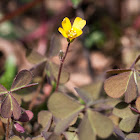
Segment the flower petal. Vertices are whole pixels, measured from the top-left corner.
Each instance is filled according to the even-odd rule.
[[[66,33],[67,32],[63,31],[65,30],[60,27],[58,29],[58,30],[65,38],[69,38],[68,37]]]
[[[62,26],[64,30],[66,33],[70,30],[71,30],[71,23],[69,19],[70,18],[65,17],[67,18],[64,18],[62,22]]]
[[[76,34],[75,38],[81,35],[83,32],[81,29],[77,28],[73,28],[74,32],[75,30],[77,35]]]
[[[84,20],[81,18],[80,17],[76,17],[76,19],[74,21],[72,28],[74,28],[83,29],[83,28],[86,24],[86,20]]]

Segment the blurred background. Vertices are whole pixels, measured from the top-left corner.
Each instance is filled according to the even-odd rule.
[[[33,49],[42,55],[46,56],[48,55],[48,51],[52,46],[56,51],[57,56],[49,58],[58,65],[59,63],[59,50],[61,49],[65,52],[67,41],[58,31],[58,30],[64,17],[68,17],[73,22],[76,16],[78,16],[88,21],[83,31],[83,35],[74,40],[70,47],[70,50],[65,62],[65,68],[70,74],[70,80],[66,83],[66,87],[71,91],[75,87],[86,85],[94,81],[104,79],[106,70],[120,68],[129,68],[140,52],[140,1],[138,0],[5,0],[0,2],[0,76],[1,74],[0,83],[6,83],[10,75],[13,78],[17,72],[22,69],[30,69],[34,64],[29,63],[25,56],[27,48]]]

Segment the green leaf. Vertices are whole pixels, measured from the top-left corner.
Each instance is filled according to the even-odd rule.
[[[12,136],[11,138],[10,136],[10,140],[22,140],[17,136]]]
[[[86,114],[83,119],[78,129],[78,135],[80,140],[86,140],[84,139],[92,140],[96,140],[96,135],[100,137],[101,138],[106,138],[110,136],[112,134],[113,130],[113,124],[111,120],[105,116],[97,112],[93,111],[92,111],[89,109],[88,109]]]
[[[52,114],[48,111],[45,111],[43,110],[39,112],[38,115],[38,123],[42,125],[41,126],[44,128],[44,131],[48,131],[49,128],[51,123],[52,118]]]
[[[123,118],[119,124],[119,128],[123,131],[127,132],[131,132],[136,124],[137,120],[139,115],[134,115],[132,116],[124,119]]]
[[[88,117],[88,114],[86,114],[82,120],[82,121],[78,129],[78,132],[79,140],[96,140],[96,135],[95,130],[93,125],[90,121]]]
[[[88,109],[88,119],[89,119],[91,124],[95,131],[98,136],[102,138],[106,138],[110,136],[111,135],[113,131],[113,126],[114,128],[112,121],[110,119],[103,115],[97,112],[93,111],[92,111]]]
[[[96,45],[100,47],[104,42],[104,38],[105,40],[103,32],[97,31],[92,32],[87,38],[86,36],[85,45],[87,48],[91,48],[93,45]]]
[[[54,93],[54,95],[53,93],[49,99],[48,104],[49,111],[50,110],[52,112],[53,116],[59,119],[64,119],[72,115],[72,114],[76,114],[74,113],[78,112],[84,108],[84,106],[79,104],[80,103],[78,103],[73,99],[68,96],[61,93]]]
[[[12,55],[10,55],[6,60],[5,64],[4,68],[5,66],[5,72],[4,73],[0,78],[0,82],[3,86],[9,90],[10,90],[10,88],[12,84],[14,78],[16,74],[16,61],[14,56]]]
[[[118,98],[122,96],[124,93],[125,95],[125,100],[128,104],[129,103],[136,98],[136,86],[134,78],[134,74],[133,71],[129,71],[131,72],[126,72],[119,74],[115,76],[113,76],[107,79],[104,84],[104,88],[106,92],[110,97],[114,98]]]
[[[75,8],[79,5],[82,0],[71,0],[72,3]]]
[[[134,114],[129,107],[129,105],[127,103],[123,102],[119,103],[118,103],[113,110],[113,114],[119,117],[124,119],[129,117],[134,116]]]
[[[137,133],[131,133],[126,136],[126,140],[139,140],[139,134]]]

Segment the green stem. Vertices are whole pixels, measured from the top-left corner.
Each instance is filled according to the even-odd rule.
[[[60,78],[62,70],[63,65],[68,52],[70,44],[70,41],[67,46],[67,48],[65,54],[61,60],[60,61],[60,65],[58,75],[56,87],[56,90],[54,91],[58,91],[59,81],[60,83]]]

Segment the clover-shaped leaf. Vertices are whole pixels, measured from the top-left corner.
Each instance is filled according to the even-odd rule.
[[[124,72],[120,74],[113,76],[107,79],[104,84],[104,88],[106,92],[110,97],[114,98],[118,98],[125,94],[125,102],[129,103],[136,98],[137,94],[137,89],[134,77],[134,72],[132,71],[128,71],[130,72]]]
[[[119,124],[119,128],[123,131],[127,132],[131,132],[135,126],[139,115],[134,115],[132,116],[121,120]]]
[[[78,135],[80,140],[86,140],[84,139],[92,140],[96,140],[96,135],[100,137],[101,138],[106,138],[110,136],[112,134],[113,130],[113,124],[111,120],[105,116],[97,112],[93,111],[92,111],[89,109],[88,109],[86,114],[83,119],[78,129]]]
[[[59,134],[63,132],[75,118],[82,109],[83,111],[84,106],[79,104],[80,103],[78,103],[73,99],[69,97],[68,96],[61,93],[54,93],[50,98],[48,102],[48,107],[50,111],[51,111],[53,115],[56,119],[57,120],[55,130],[56,133]]]
[[[119,124],[119,128],[123,131],[127,132],[131,132],[135,126],[138,118],[138,115],[134,114],[131,110],[129,105],[124,102],[120,102],[122,103],[117,104],[115,108],[113,110],[113,114],[121,118],[122,118],[122,119]]]
[[[15,78],[11,87],[10,91],[9,91],[6,89],[1,85],[0,86],[0,91],[1,95],[7,94],[4,100],[1,105],[1,115],[6,118],[10,118],[13,114],[14,119],[18,120],[20,117],[21,113],[21,109],[19,104],[12,94],[13,91],[16,91],[20,89],[32,86],[37,85],[37,83],[32,84],[28,84],[31,82],[32,78],[32,77],[31,73],[27,70],[23,70],[19,72]]]

